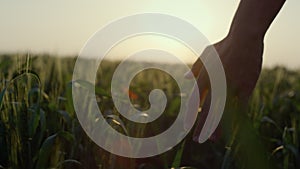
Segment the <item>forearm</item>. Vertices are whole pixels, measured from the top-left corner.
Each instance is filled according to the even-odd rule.
[[[236,12],[230,28],[229,35],[233,37],[243,37],[244,39],[251,38],[263,38],[266,32],[274,19],[277,15],[284,4],[286,0],[241,0],[241,1],[238,8]]]

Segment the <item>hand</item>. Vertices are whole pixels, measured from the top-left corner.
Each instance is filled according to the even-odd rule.
[[[234,37],[228,36],[220,42],[206,48],[202,54],[203,56],[207,53],[206,51],[211,49],[211,47],[214,47],[218,54],[223,65],[226,77],[227,83],[227,100],[233,98],[242,104],[246,104],[255,86],[260,74],[262,65],[263,43],[263,39],[255,38],[251,39],[242,37]],[[193,139],[197,141],[208,114],[209,109],[210,105],[210,89],[209,78],[205,69],[199,57],[199,59],[194,63],[192,67],[191,72],[186,75],[187,78],[193,75],[196,77],[199,89],[202,104],[200,103],[202,107],[199,120],[195,130]],[[217,140],[220,136],[220,127],[218,127],[214,133],[210,138],[212,140]]]

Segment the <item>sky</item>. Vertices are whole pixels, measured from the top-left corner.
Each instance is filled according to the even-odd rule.
[[[203,33],[208,39],[212,43],[216,42],[225,37],[229,29],[231,21],[240,0],[189,0],[185,1],[179,0],[168,1],[164,0],[129,0],[125,1],[119,0],[111,0],[107,1],[101,0],[87,1],[65,0],[52,0],[44,1],[30,0],[24,1],[8,0],[0,0],[0,53],[27,52],[48,53],[56,55],[77,55],[83,47],[88,39],[98,30],[105,25],[117,19],[122,17],[140,13],[151,12],[167,14],[178,17],[185,20],[193,25]],[[292,68],[299,68],[300,66],[300,29],[300,0],[288,0],[270,28],[265,38],[264,66],[269,67],[277,65],[283,65]]]

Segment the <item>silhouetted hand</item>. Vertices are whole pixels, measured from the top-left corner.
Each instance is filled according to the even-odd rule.
[[[206,48],[202,54],[202,55],[206,55],[211,48],[214,47],[219,56],[224,68],[225,73],[227,82],[227,99],[234,99],[241,104],[246,104],[255,86],[260,74],[262,65],[263,43],[263,39],[257,38],[249,39],[241,37],[231,37],[229,36],[221,41],[213,45]],[[210,86],[208,74],[199,57],[199,58],[193,65],[190,73],[186,74],[187,79],[193,75],[196,77],[199,89],[202,105],[201,103],[202,109],[200,113],[200,117],[194,132],[194,140],[197,141],[209,111],[210,103]],[[220,128],[218,127],[214,134],[209,138],[212,140],[217,140],[220,136]]]

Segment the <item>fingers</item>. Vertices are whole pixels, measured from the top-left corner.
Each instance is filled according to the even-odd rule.
[[[199,90],[200,96],[200,105],[202,106],[204,102],[204,100],[205,100],[210,87],[210,84],[208,74],[204,67],[200,70],[200,74],[198,75],[197,82]]]
[[[207,82],[208,78],[205,70],[202,70],[205,68],[203,68],[199,71],[201,72],[197,78],[197,80],[194,85],[193,87],[193,91],[189,99],[187,107],[187,113],[184,120],[184,128],[187,130],[191,128],[190,124],[194,124],[195,123],[191,123],[197,118],[197,115],[199,111],[199,105],[200,107],[203,103],[208,92],[209,82]],[[196,100],[194,99],[198,97],[198,99]],[[200,98],[200,103],[199,101]]]
[[[208,128],[206,127],[205,129],[205,123],[212,124],[212,122],[210,121],[208,121],[208,117],[211,107],[211,92],[208,90],[206,90],[206,92],[205,96],[201,95],[202,100],[200,101],[204,103],[202,104],[201,102],[201,111],[199,115],[198,119],[193,135],[193,139],[195,142],[202,143],[208,139],[209,139],[215,142],[218,141],[221,137],[221,129],[220,125],[214,130],[214,129],[210,127]],[[214,131],[212,132],[213,129]],[[210,133],[212,134],[207,134]]]
[[[206,119],[207,118],[210,106],[210,101],[211,101],[210,97],[210,93],[209,93],[206,98],[202,107],[200,114],[198,118],[197,125],[196,123],[195,129],[193,135],[193,139],[195,142],[199,142],[199,138],[203,127],[205,123]]]
[[[214,63],[213,60],[209,60],[211,57],[211,55],[215,54],[215,50],[214,46],[208,46],[203,52],[193,65],[190,72],[185,73],[185,77],[189,79],[194,78],[196,78],[198,84],[193,87],[197,88],[200,95],[200,102],[199,104],[201,108],[198,111],[202,111],[201,112],[198,118],[197,124],[194,131],[193,140],[197,142],[202,142],[202,140],[206,140],[206,134],[204,139],[200,137],[201,132],[211,132],[206,129],[207,130],[203,131],[202,130],[207,119],[210,108],[211,99],[210,88],[210,82],[207,70],[206,70],[205,66],[211,66],[215,64]],[[198,110],[191,110],[189,108],[189,111],[197,111]],[[191,114],[195,112],[187,112]],[[216,138],[217,140],[217,136],[220,134],[216,134]],[[203,63],[206,63],[204,67]],[[198,117],[193,117],[196,118]]]
[[[191,69],[191,71],[187,72],[185,75],[185,77],[189,79],[193,78],[194,75],[194,77],[198,77],[198,76],[200,72],[203,67],[203,65],[200,57],[198,57],[198,58],[194,64],[193,65]]]
[[[207,128],[208,127],[204,127],[207,120],[208,115],[210,111],[211,103],[211,89],[209,76],[207,71],[203,65],[200,71],[197,78],[197,82],[199,90],[200,96],[200,101],[201,111],[198,118],[197,124],[194,131],[193,138],[194,141],[201,143],[208,139],[209,138],[214,141],[218,140],[220,137],[220,128],[214,131],[212,135],[210,134],[212,129],[211,127]],[[209,62],[205,63],[211,64],[213,64]],[[207,124],[212,123],[211,121]],[[205,55],[208,56],[209,58],[209,55]]]
[[[194,64],[192,66],[191,70],[185,73],[184,77],[188,79],[192,79],[193,77],[197,78],[198,77],[200,73],[202,68],[203,68],[203,64],[201,60],[201,56],[194,62]],[[202,55],[204,54],[200,54]]]
[[[213,45],[206,47],[204,51],[202,53],[194,63],[191,69],[191,71],[187,72],[184,76],[188,79],[190,79],[194,77],[197,78],[201,72],[204,67],[203,64],[204,63],[209,59],[211,54],[214,54],[215,49]]]

